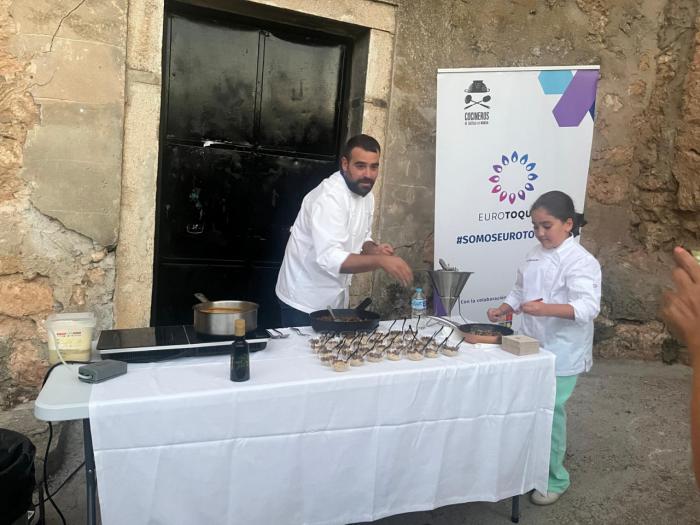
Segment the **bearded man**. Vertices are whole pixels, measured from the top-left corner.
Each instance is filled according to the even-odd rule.
[[[373,137],[362,134],[349,139],[341,155],[340,170],[331,175],[305,196],[299,213],[292,227],[276,286],[276,294],[280,302],[283,326],[307,326],[311,324],[309,313],[330,306],[334,308],[348,308],[349,290],[353,274],[382,269],[406,287],[414,280],[412,270],[403,259],[395,255],[393,247],[387,243],[377,244],[370,238],[374,208],[374,198],[371,191],[379,174],[380,145]]]

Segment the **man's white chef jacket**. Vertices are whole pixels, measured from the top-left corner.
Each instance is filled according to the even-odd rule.
[[[556,375],[563,376],[575,375],[590,370],[592,363],[593,321],[600,311],[601,285],[601,270],[598,261],[573,237],[569,237],[557,248],[545,250],[540,243],[528,253],[524,264],[518,269],[516,283],[504,302],[517,311],[524,302],[542,298],[544,303],[569,304],[574,308],[575,320],[571,320],[554,317],[541,317],[522,314],[521,332],[539,340],[542,347],[556,355]]]
[[[276,293],[279,299],[290,306],[307,313],[325,308],[329,305],[335,308],[347,308],[352,274],[340,274],[340,267],[349,255],[361,253],[363,243],[371,239],[371,230],[374,206],[374,198],[371,192],[363,198],[349,190],[341,173],[336,171],[304,197],[300,211],[293,225],[276,285]]]

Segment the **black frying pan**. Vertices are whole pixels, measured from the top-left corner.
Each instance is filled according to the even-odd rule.
[[[366,298],[354,309],[333,309],[333,313],[337,320],[333,321],[328,310],[323,310],[315,311],[310,313],[311,323],[312,328],[317,332],[342,332],[365,331],[372,331],[378,326],[380,318],[379,314],[364,309],[371,303],[371,298]],[[358,318],[361,320],[350,320],[353,318]]]

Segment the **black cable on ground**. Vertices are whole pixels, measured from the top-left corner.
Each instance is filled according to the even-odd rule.
[[[56,496],[61,489],[84,467],[85,463],[84,461],[78,465],[50,495],[52,497]],[[49,501],[49,497],[47,497],[32,506],[36,509],[41,503]]]
[[[44,457],[43,470],[43,483],[46,495],[46,499],[43,501],[40,500],[39,505],[48,500],[57,512],[63,525],[66,525],[66,521],[64,516],[56,503],[54,502],[53,497],[65,483],[69,479],[73,476],[78,469],[69,476],[53,494],[50,493],[48,485],[48,479],[47,466],[50,447],[53,436],[53,430],[52,423],[48,421],[49,431],[49,436]],[[51,366],[47,371],[42,382],[42,387],[45,385],[51,373],[56,367],[61,365],[63,363],[58,363]],[[66,364],[85,364],[88,362],[82,361],[67,361]]]
[[[49,428],[49,436],[46,450],[44,458],[43,471],[43,482],[44,486],[47,496],[47,498],[58,514],[60,518],[63,525],[66,525],[65,517],[63,515],[56,503],[54,502],[49,490],[47,478],[47,465],[48,455],[53,434],[52,422],[48,422]]]

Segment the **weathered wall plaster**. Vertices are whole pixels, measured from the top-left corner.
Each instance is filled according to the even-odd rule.
[[[603,313],[598,322],[597,351],[602,355],[675,360],[679,350],[656,318],[661,290],[669,283],[669,249],[676,243],[700,245],[698,155],[700,91],[697,1],[623,0],[612,2],[596,0],[516,0],[505,2],[399,0],[395,64],[384,170],[384,191],[378,237],[383,241],[410,246],[403,251],[416,269],[432,265],[432,231],[433,227],[436,77],[437,68],[601,64],[595,131],[585,213],[589,221],[582,241],[600,259],[604,276]],[[408,312],[411,291],[398,287],[381,272],[374,275],[375,302],[385,311]],[[418,284],[427,284],[419,273]]]
[[[0,407],[6,408],[34,398],[47,366],[45,319],[51,312],[91,310],[96,313],[100,328],[111,326],[114,283],[114,254],[108,250],[117,243],[121,167],[126,11],[126,0],[109,2],[51,0],[21,1],[1,0],[0,5],[0,217],[0,355]]]

